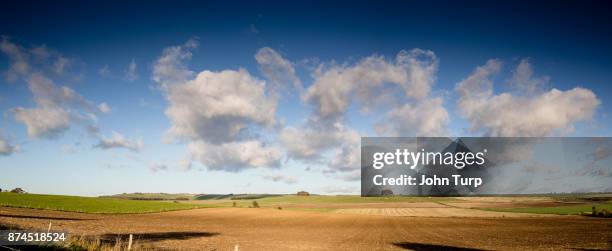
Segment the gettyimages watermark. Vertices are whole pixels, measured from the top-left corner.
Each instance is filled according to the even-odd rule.
[[[612,137],[554,137],[538,138],[516,137],[467,137],[463,138],[425,137],[410,138],[402,137],[363,137],[361,144],[361,196],[408,195],[435,196],[451,196],[501,194],[528,194],[598,192],[605,192],[611,189],[612,173],[610,169],[612,165]]]

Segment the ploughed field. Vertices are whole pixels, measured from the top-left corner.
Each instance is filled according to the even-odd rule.
[[[284,200],[276,198],[258,200],[263,208],[247,208],[251,201],[238,201],[236,207],[222,207],[228,202],[210,201],[217,207],[141,214],[94,214],[11,207],[0,207],[0,226],[14,228],[46,230],[51,221],[53,230],[65,230],[75,236],[93,240],[98,239],[112,247],[120,239],[125,244],[128,234],[134,234],[136,249],[187,250],[283,250],[438,250],[446,248],[482,249],[489,250],[578,249],[612,249],[612,219],[567,215],[524,213],[508,211],[538,206],[542,208],[575,207],[587,203],[565,203],[546,198],[472,198],[438,199],[432,198],[392,199],[385,201],[379,199],[363,202],[356,198],[341,198],[334,200],[327,198],[305,198],[289,197]],[[495,210],[480,210],[476,208],[494,208]],[[598,206],[606,207],[605,203]]]

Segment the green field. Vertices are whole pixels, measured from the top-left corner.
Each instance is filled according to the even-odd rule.
[[[92,213],[145,213],[189,209],[206,207],[210,207],[214,205],[201,204],[175,203],[169,201],[145,201],[108,198],[81,197],[77,196],[50,195],[28,194],[19,194],[2,192],[0,195],[0,206],[29,208]]]
[[[574,215],[581,214],[579,213],[584,212],[590,213],[592,210],[592,205],[596,206],[597,210],[606,209],[612,211],[612,203],[606,203],[602,204],[585,204],[569,206],[545,207],[519,208],[488,208],[484,210],[510,212],[526,213],[547,214]]]
[[[181,201],[177,203],[167,200],[162,201],[119,198],[109,197],[88,197],[53,195],[25,194],[7,193],[0,193],[0,206],[29,208],[91,213],[144,213],[212,207],[231,207],[235,205],[239,207],[251,207],[256,200],[260,207],[281,207],[295,210],[330,211],[334,209],[323,206],[329,204],[341,204],[370,203],[417,202],[431,202],[440,203],[457,201],[457,198],[441,197],[420,197],[400,196],[378,197],[362,197],[354,195],[325,196],[321,195],[302,196],[290,195],[268,195],[261,198],[254,196],[255,200],[248,196],[243,196],[243,199],[230,199],[233,197],[224,197],[224,199],[193,200]],[[483,210],[525,213],[574,215],[583,212],[591,212],[592,205],[596,205],[597,210],[606,209],[612,211],[612,202],[604,203],[589,203],[567,206],[519,208],[482,208]],[[176,197],[176,195],[165,194],[167,199]],[[306,207],[290,207],[304,205]],[[156,194],[155,198],[162,197]],[[179,196],[186,196],[185,193]]]
[[[178,204],[171,201],[159,201],[139,200],[115,198],[111,197],[87,197],[56,195],[24,194],[8,193],[0,193],[0,206],[29,208],[92,213],[145,213],[187,209],[214,207],[227,207],[232,206],[234,202],[240,207],[247,207],[252,205],[253,201],[248,199],[234,200],[227,199],[223,200],[210,200],[200,201],[205,203],[197,203],[189,201],[182,201]],[[307,204],[313,205],[355,203],[410,202],[443,201],[454,200],[451,198],[429,197],[404,197],[400,196],[384,197],[337,196],[322,196],[318,195],[308,196],[283,195],[281,196],[272,196],[256,199],[260,206],[267,207],[292,204],[292,205]]]
[[[256,200],[259,202],[272,204],[275,203],[300,204],[319,204],[342,203],[374,203],[397,202],[427,202],[450,201],[456,200],[454,198],[444,197],[433,197],[399,196],[375,197],[363,197],[356,195],[347,195],[329,196],[317,195],[307,196],[285,195],[287,196],[268,197]]]
[[[114,198],[121,199],[142,200],[193,200],[196,194],[181,193],[176,194],[162,193],[123,193],[121,194],[112,195],[104,196],[100,196],[100,198]]]
[[[361,197],[357,195],[341,195],[335,196],[315,195],[307,196],[285,195],[279,196],[270,196],[253,200],[246,199],[236,200],[217,200],[219,201],[224,201],[216,205],[230,206],[234,203],[240,207],[247,207],[251,205],[253,201],[257,201],[260,206],[265,207],[273,207],[281,205],[311,205],[316,211],[317,205],[334,204],[363,203],[382,203],[405,202],[448,202],[455,201],[455,198],[441,197],[420,197],[400,196],[378,197]],[[209,200],[206,202],[214,202],[214,200]]]

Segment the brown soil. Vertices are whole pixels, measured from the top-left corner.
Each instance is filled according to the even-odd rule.
[[[559,217],[558,215],[548,214],[537,214],[521,213],[501,212],[489,211],[461,208],[448,207],[426,208],[415,208],[402,207],[398,208],[356,208],[338,209],[334,211],[335,213],[350,214],[363,214],[370,215],[393,216],[420,217],[447,217],[490,218],[518,217],[522,218],[531,217]]]
[[[449,206],[438,203],[432,202],[383,202],[379,203],[331,203],[309,204],[305,203],[299,204],[279,204],[285,208],[316,208],[335,209],[358,208],[444,208]]]
[[[612,220],[572,216],[562,217],[488,218],[456,218],[402,217],[310,212],[264,208],[215,208],[147,214],[121,215],[101,215],[0,207],[0,224],[15,225],[24,228],[46,229],[51,220],[54,230],[65,230],[77,235],[95,235],[111,238],[131,233],[136,234],[139,243],[150,245],[158,249],[181,250],[235,250],[237,244],[240,250],[386,250],[391,249],[436,250],[454,247],[462,248],[506,250],[561,249],[608,249],[612,247]]]

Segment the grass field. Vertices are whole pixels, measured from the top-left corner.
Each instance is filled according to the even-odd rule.
[[[375,203],[398,202],[427,202],[450,201],[454,201],[454,198],[442,197],[419,197],[401,196],[379,197],[361,197],[357,195],[349,195],[327,196],[316,195],[308,196],[285,195],[287,196],[268,197],[256,200],[260,203],[267,204],[282,204],[280,203],[289,204],[326,204],[335,203],[339,204],[346,203]]]
[[[165,201],[145,201],[105,198],[82,197],[74,196],[50,195],[27,194],[3,193],[0,193],[0,206],[16,207],[40,209],[45,209],[76,212],[95,213],[145,213],[189,209],[207,207],[211,207],[214,205],[200,204],[176,203]]]
[[[112,195],[104,196],[100,196],[100,198],[113,198],[122,199],[143,200],[190,200],[195,198],[196,194],[181,193],[177,194],[161,193],[125,193],[121,194]]]
[[[0,193],[0,206],[28,208],[90,213],[144,213],[212,207],[231,207],[235,206],[244,208],[252,206],[254,200],[262,207],[279,207],[294,210],[329,212],[339,208],[349,208],[368,203],[386,203],[392,207],[396,207],[398,203],[418,204],[424,202],[434,203],[443,205],[447,202],[460,201],[456,198],[442,197],[417,197],[401,196],[379,197],[364,197],[348,195],[330,196],[315,195],[309,196],[282,195],[270,196],[253,200],[249,199],[234,200],[230,199],[195,200],[181,201],[177,203],[170,201],[158,201],[136,200],[106,197],[101,198],[55,195]],[[591,212],[592,205],[596,205],[598,210],[605,209],[612,211],[612,202],[604,203],[584,203],[579,205],[546,207],[547,206],[511,208],[501,207],[477,207],[482,210],[518,213],[547,214],[574,215],[584,212]]]
[[[337,205],[341,208],[343,204],[352,204],[379,203],[390,203],[433,202],[451,202],[456,200],[455,198],[441,197],[419,197],[401,196],[379,197],[361,197],[357,195],[341,195],[335,196],[315,195],[307,196],[285,195],[276,195],[255,199],[218,199],[193,201],[193,203],[215,205],[215,206],[230,207],[235,204],[238,207],[250,207],[255,200],[261,207],[294,206],[307,206],[300,209],[293,209],[296,210],[321,211],[331,211],[328,209],[322,209],[321,206]]]
[[[596,206],[597,210],[606,209],[612,211],[612,203],[606,203],[604,204],[585,204],[569,206],[545,207],[518,208],[488,208],[484,210],[507,212],[527,213],[546,214],[572,215],[580,214],[581,212],[585,212],[590,213],[592,210],[592,205]]]

